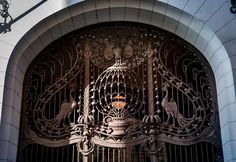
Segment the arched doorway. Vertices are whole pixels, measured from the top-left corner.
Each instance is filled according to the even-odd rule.
[[[146,25],[135,23],[120,22],[100,24],[87,27],[66,35],[45,48],[34,60],[28,69],[24,82],[24,96],[22,102],[22,111],[20,147],[18,153],[18,161],[31,161],[37,159],[44,161],[74,161],[78,160],[91,161],[139,161],[192,161],[205,161],[204,157],[208,157],[206,161],[218,161],[222,159],[221,140],[220,135],[215,83],[211,68],[200,52],[180,38],[163,30]]]

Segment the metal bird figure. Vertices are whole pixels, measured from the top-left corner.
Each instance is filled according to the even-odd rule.
[[[162,101],[161,104],[164,109],[166,112],[168,116],[166,123],[167,125],[169,122],[171,116],[173,119],[173,126],[175,126],[175,119],[176,119],[178,123],[181,128],[185,128],[189,126],[191,124],[192,120],[194,117],[194,116],[191,118],[187,118],[183,117],[183,115],[179,112],[178,107],[176,102],[172,99],[169,100],[168,95],[168,88],[170,87],[169,83],[165,82],[166,83],[163,83],[162,91],[164,91],[166,92],[165,96]]]
[[[71,84],[70,87],[71,88],[70,91],[70,98],[68,103],[68,101],[64,101],[61,106],[60,109],[59,113],[58,114],[55,118],[50,121],[50,124],[51,126],[56,128],[59,127],[60,124],[63,119],[63,125],[64,127],[66,116],[69,120],[70,123],[70,116],[73,111],[77,106],[77,102],[75,100],[75,96],[74,98],[75,94],[76,86],[75,84]]]

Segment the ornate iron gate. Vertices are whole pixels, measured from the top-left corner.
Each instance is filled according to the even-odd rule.
[[[135,161],[185,162],[222,161],[222,154],[216,96],[215,83],[210,67],[199,51],[183,40],[165,31],[141,24],[127,23],[112,23],[88,27],[67,35],[51,44],[33,61],[28,70],[24,82],[21,127],[18,155],[18,161],[50,162],[55,161],[70,162],[81,161],[114,162]]]

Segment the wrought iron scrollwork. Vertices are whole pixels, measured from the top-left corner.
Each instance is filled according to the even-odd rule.
[[[209,66],[199,52],[188,44],[166,32],[153,29],[148,30],[143,27],[113,25],[115,26],[95,27],[87,32],[87,30],[72,34],[64,38],[68,41],[59,41],[42,52],[41,56],[36,60],[28,72],[24,83],[26,96],[23,100],[26,122],[24,120],[27,133],[27,138],[42,145],[53,146],[64,145],[75,142],[79,152],[86,156],[93,153],[96,144],[103,147],[120,148],[142,145],[147,154],[162,154],[165,150],[165,142],[181,145],[189,145],[204,141],[211,142],[217,145],[215,141],[219,141],[219,134],[212,135],[214,131],[219,132],[215,121],[218,121],[215,91]]]
[[[92,132],[88,129],[90,128],[85,128],[84,133],[83,131],[83,136],[85,136],[81,139],[80,139],[76,145],[77,146],[77,150],[81,153],[86,156],[90,154],[90,153],[94,151],[94,146],[95,146],[94,142],[92,142],[90,138],[91,138],[92,134]]]
[[[35,65],[30,74],[29,78],[31,78],[29,84],[25,87],[28,91],[27,95],[27,106],[26,113],[29,117],[27,124],[31,128],[40,136],[44,138],[69,138],[70,133],[73,127],[73,125],[70,120],[72,112],[79,107],[76,100],[76,84],[74,83],[76,76],[78,76],[83,68],[81,60],[81,48],[79,44],[75,44],[75,48],[70,45],[65,46],[65,42],[64,45],[61,49],[51,49],[44,52],[49,54],[53,52],[54,54],[50,56],[50,59],[47,58],[40,60]],[[63,90],[65,92],[63,97],[61,95]],[[75,125],[75,118],[73,122]]]
[[[144,143],[144,147],[145,151],[146,151],[150,154],[154,154],[154,155],[161,151],[162,151],[163,147],[164,146],[160,144],[160,142],[155,139],[154,135],[152,135],[147,139],[146,139]]]

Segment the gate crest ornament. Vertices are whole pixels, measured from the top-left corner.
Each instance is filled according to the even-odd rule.
[[[210,142],[219,147],[220,143],[219,130],[217,126],[218,120],[215,90],[208,64],[198,51],[188,44],[167,32],[150,28],[131,26],[112,25],[110,26],[96,26],[89,30],[81,30],[65,37],[63,41],[58,40],[46,49],[42,53],[34,62],[28,71],[24,82],[25,88],[23,102],[25,135],[21,138],[27,142],[25,146],[30,143],[36,143],[47,146],[54,147],[75,143],[78,151],[83,154],[85,160],[95,149],[96,145],[104,147],[117,148],[122,148],[141,145],[149,155],[161,153],[165,150],[165,142],[185,146],[204,141]]]

